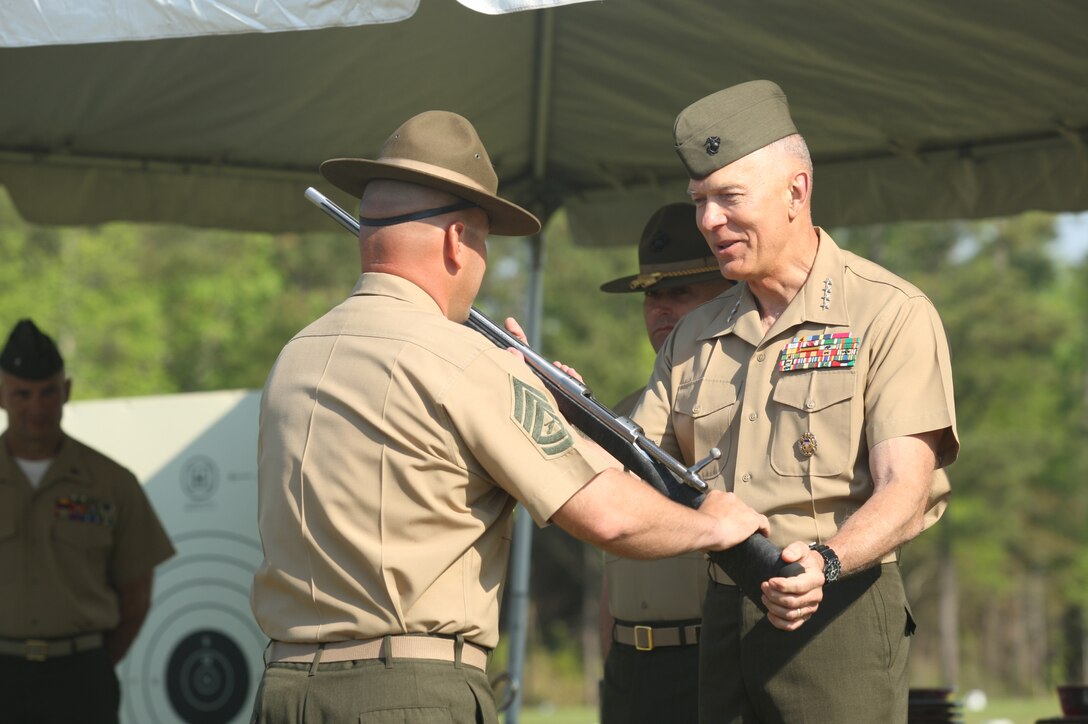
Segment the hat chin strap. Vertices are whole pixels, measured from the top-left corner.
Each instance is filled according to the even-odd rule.
[[[469,201],[462,201],[455,204],[434,208],[397,216],[382,218],[359,217],[360,226],[383,227],[437,216],[455,211],[478,207],[478,205]]]

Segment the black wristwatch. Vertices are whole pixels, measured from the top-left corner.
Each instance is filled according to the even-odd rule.
[[[840,577],[841,571],[841,563],[836,553],[829,546],[822,544],[814,543],[809,546],[811,550],[815,550],[823,557],[824,561],[823,573],[825,577],[825,583],[831,583],[835,581]]]

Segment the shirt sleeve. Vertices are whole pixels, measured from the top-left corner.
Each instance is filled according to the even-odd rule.
[[[947,465],[954,461],[959,451],[948,346],[942,324],[932,303],[924,297],[913,297],[888,312],[878,329],[874,324],[875,337],[871,347],[872,358],[866,383],[865,428],[870,447],[886,439],[938,430],[944,431],[938,447],[939,466]]]
[[[174,555],[175,550],[166,532],[137,479],[126,470],[119,477],[117,484],[117,496],[121,502],[115,533],[115,542],[111,560],[111,577],[114,584],[121,584],[151,571],[157,565]]]
[[[525,364],[504,350],[484,351],[469,365],[443,398],[443,406],[458,434],[490,478],[524,505],[538,525],[544,525],[558,509],[597,474],[610,466],[610,459],[585,440],[561,415],[553,397]]]

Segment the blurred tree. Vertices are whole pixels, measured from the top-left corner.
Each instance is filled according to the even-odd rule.
[[[954,684],[964,680],[1021,694],[1049,684],[1061,648],[1059,620],[1063,600],[1084,601],[1083,576],[1062,574],[1083,567],[1085,494],[1084,355],[1085,319],[1083,264],[1079,279],[1057,266],[1047,248],[1054,237],[1053,218],[1043,214],[1027,214],[1009,219],[957,224],[902,224],[836,232],[836,239],[861,255],[875,259],[915,283],[932,298],[944,321],[952,353],[962,455],[949,470],[953,483],[953,500],[939,535],[925,534],[907,547],[904,564],[915,609],[923,623],[915,642],[922,655],[914,670],[921,676],[939,642],[924,621],[948,618],[934,611],[937,600],[959,602],[959,619],[983,622],[981,626],[961,627],[964,672],[944,671],[940,683]],[[938,595],[938,576],[960,593],[957,599]],[[954,576],[939,556],[942,548],[953,555]]]

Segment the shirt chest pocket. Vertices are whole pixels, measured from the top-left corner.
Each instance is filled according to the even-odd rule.
[[[53,525],[52,536],[54,543],[51,548],[56,574],[64,579],[73,590],[86,591],[95,590],[108,575],[110,554],[112,550],[113,532],[110,526],[85,521],[55,520]]]
[[[677,390],[674,408],[674,424],[676,437],[681,449],[691,451],[693,462],[706,456],[711,448],[716,447],[721,451],[721,457],[700,470],[700,476],[706,481],[719,475],[725,460],[730,457],[731,443],[728,431],[737,407],[737,389],[733,382],[704,378],[681,384]]]
[[[95,552],[99,549],[104,549],[112,544],[112,528],[106,525],[76,521],[65,521],[61,520],[54,523],[53,537],[58,541],[79,550]]]
[[[842,473],[850,463],[852,447],[852,403],[857,375],[851,370],[816,370],[806,373],[786,373],[777,381],[772,397],[773,401],[772,412],[774,421],[770,457],[773,470],[782,476],[834,476]]]

